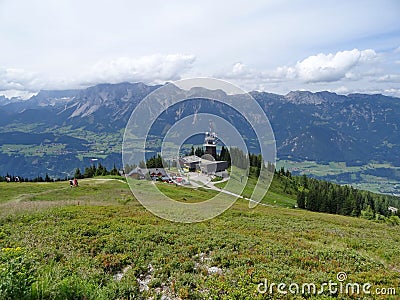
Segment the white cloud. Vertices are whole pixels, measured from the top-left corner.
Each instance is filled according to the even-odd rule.
[[[9,99],[14,98],[18,98],[24,100],[30,99],[33,96],[37,95],[38,92],[31,92],[23,90],[6,90],[4,91],[0,91],[0,96],[4,96],[4,97]]]
[[[348,88],[349,87],[343,86],[341,86],[337,88],[332,90],[332,92],[334,92],[338,94],[348,94],[350,92]]]
[[[0,90],[34,90],[38,88],[41,89],[42,85],[40,81],[39,76],[37,73],[27,71],[22,69],[12,68],[6,68],[4,69],[0,69]]]
[[[150,84],[167,82],[180,79],[185,72],[192,68],[195,59],[195,55],[171,54],[166,55],[160,54],[135,58],[123,57],[107,61],[101,61],[88,68],[88,71],[84,72],[80,75],[73,75],[69,78],[64,76],[61,77],[50,74],[37,73],[15,68],[0,69],[0,91],[14,90],[25,91],[37,91],[43,89],[66,89],[83,87],[100,83],[138,82],[139,81]]]
[[[321,82],[331,82],[338,81],[345,78],[351,79],[357,76],[357,72],[354,72],[355,68],[375,61],[378,57],[377,53],[371,49],[362,50],[354,49],[350,51],[341,51],[334,54],[324,54],[322,53],[310,56],[303,60],[298,62],[294,67],[285,67],[277,68],[276,73],[279,75],[284,75],[287,79],[297,78],[306,83]]]
[[[217,77],[223,78],[231,81],[248,90],[259,90],[281,94],[285,94],[293,90],[307,90],[315,92],[325,90],[343,94],[358,92],[363,93],[382,93],[386,95],[399,96],[399,90],[394,85],[400,82],[400,74],[396,68],[395,63],[398,58],[398,49],[394,49],[390,51],[376,51],[372,49],[368,49],[362,50],[355,49],[342,51],[331,54],[318,54],[309,56],[290,66],[283,66],[272,69],[263,69],[259,66],[255,67],[247,65],[241,62],[233,64],[230,69],[217,73]]]
[[[246,73],[247,73],[245,69],[246,69],[246,65],[242,64],[244,63],[238,62],[234,64],[232,68],[232,74],[235,75],[242,75]]]
[[[383,82],[396,83],[400,83],[400,74],[389,74],[382,76],[377,79],[378,82]]]
[[[232,65],[230,69],[221,71],[215,74],[214,76],[217,77],[228,79],[253,80],[251,81],[256,80],[260,77],[261,73],[260,71],[251,68],[241,62],[237,62]]]
[[[84,0],[38,0],[28,1],[0,0],[0,37],[1,43],[0,69],[0,89],[59,89],[80,87],[100,82],[141,81],[152,83],[165,80],[173,80],[188,75],[205,76],[217,74],[249,89],[281,90],[286,93],[289,89],[332,89],[345,85],[351,90],[381,76],[398,73],[400,57],[399,37],[400,21],[399,0],[366,1],[362,6],[356,1],[322,1],[256,0],[249,5],[243,0],[234,0],[229,2],[206,0],[201,2],[191,1],[170,1]],[[373,63],[374,50],[357,50],[352,48],[376,50],[379,59],[382,52],[394,50],[392,56],[386,63]],[[381,85],[390,89],[391,83],[381,81]],[[195,54],[197,60],[194,65],[194,56],[173,53]],[[150,55],[159,52],[169,55]],[[14,69],[6,72],[2,68]],[[225,72],[217,73],[225,67]],[[345,49],[352,51],[336,52]]]
[[[400,98],[400,89],[398,88],[388,88],[381,91],[379,91],[383,94],[389,95]]]
[[[158,54],[155,55],[145,56],[138,58],[133,58],[123,57],[108,61],[101,61],[95,64],[87,74],[82,78],[81,82],[91,84],[104,82],[111,83],[115,83],[127,81],[129,82],[140,81],[147,83],[158,83],[173,80],[177,80],[181,78],[182,74],[191,69],[195,60],[195,55],[173,54],[166,55]]]

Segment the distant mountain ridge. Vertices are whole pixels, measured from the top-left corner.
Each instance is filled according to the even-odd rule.
[[[0,171],[17,173],[21,175],[30,176],[47,172],[56,176],[61,176],[64,169],[87,166],[90,162],[89,157],[101,157],[104,163],[109,166],[115,163],[120,166],[120,148],[123,130],[133,110],[140,101],[160,86],[151,86],[141,83],[122,83],[118,84],[102,84],[80,90],[50,91],[42,91],[28,100],[8,102],[0,101],[0,122],[2,139],[0,145]],[[256,91],[250,93],[264,110],[270,121],[276,138],[278,159],[311,160],[322,162],[343,161],[350,165],[364,164],[372,161],[389,163],[400,167],[400,99],[381,95],[350,94],[346,96],[324,91],[315,93],[304,91],[294,91],[284,95]],[[200,111],[212,112],[227,119],[238,128],[243,128],[244,124],[240,118],[233,115],[220,102],[202,104]],[[193,113],[194,103],[188,102],[167,112],[159,125],[161,129],[174,123],[177,119]],[[30,134],[28,147],[21,133]]]
[[[278,149],[278,157],[288,157],[298,160],[307,159],[325,162],[334,161],[344,161],[351,164],[374,160],[382,162],[387,161],[399,165],[399,152],[393,148],[400,143],[398,131],[400,124],[400,99],[381,95],[352,94],[345,96],[327,92],[314,93],[308,92],[292,92],[278,100],[271,100],[263,93],[256,92],[252,94],[264,109],[269,118],[275,133]]]

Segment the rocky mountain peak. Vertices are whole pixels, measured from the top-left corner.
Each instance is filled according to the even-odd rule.
[[[307,104],[318,105],[327,102],[342,100],[347,97],[346,96],[338,95],[335,93],[330,92],[326,91],[318,92],[314,93],[309,91],[292,91],[283,97],[285,98],[284,99],[295,104]]]

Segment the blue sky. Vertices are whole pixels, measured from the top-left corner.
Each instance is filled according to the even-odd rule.
[[[44,89],[80,88],[104,82],[141,81],[150,84],[198,76],[214,77],[230,81],[247,90],[261,90],[283,94],[292,90],[331,91],[344,94],[355,92],[376,93],[400,96],[400,1],[394,0],[366,1],[284,1],[147,1],[39,0],[0,0],[0,94],[19,95]]]

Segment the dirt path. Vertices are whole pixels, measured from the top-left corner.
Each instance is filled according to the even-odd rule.
[[[231,192],[214,186],[214,184],[210,185],[212,186],[206,187],[204,188],[206,188],[221,192],[232,196],[246,200],[250,202],[255,203],[258,205],[273,207],[273,205],[262,203],[246,197]],[[220,182],[216,182],[214,183],[218,183]]]
[[[234,193],[224,189],[219,188],[215,186],[216,183],[220,183],[228,181],[230,179],[229,177],[217,182],[213,182],[209,180],[207,176],[202,176],[196,175],[198,176],[192,176],[190,180],[192,185],[195,187],[202,187],[208,189],[214,190],[220,192],[230,195],[234,197],[243,199],[256,204],[259,205],[273,207],[273,205],[262,203],[254,200]],[[204,182],[204,179],[207,179],[207,182]],[[198,181],[197,181],[193,179],[198,179]]]
[[[28,199],[35,196],[46,194],[58,191],[68,189],[68,187],[61,187],[63,188],[51,189],[53,190],[48,190],[41,192],[32,193],[26,194],[28,193],[22,194],[21,194],[10,200],[5,203],[14,202],[20,202]]]
[[[111,178],[86,178],[88,179],[84,179],[84,181],[96,181],[100,182],[113,181],[117,181],[127,184],[127,182],[123,180],[119,179]]]

